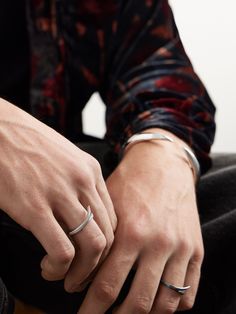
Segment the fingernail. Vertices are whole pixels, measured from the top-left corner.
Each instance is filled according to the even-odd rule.
[[[77,291],[77,287],[73,286],[66,286],[65,289],[68,293],[75,293]]]

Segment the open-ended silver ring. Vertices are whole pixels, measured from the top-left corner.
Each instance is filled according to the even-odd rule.
[[[87,215],[84,221],[78,226],[74,229],[69,232],[69,236],[72,236],[82,231],[93,218],[93,212],[92,214],[91,209],[89,205],[87,208]]]
[[[184,293],[192,286],[183,286],[185,287],[176,286],[167,282],[163,280],[161,280],[161,284],[162,284],[166,287],[172,290],[173,290],[178,293],[182,295],[186,294]]]

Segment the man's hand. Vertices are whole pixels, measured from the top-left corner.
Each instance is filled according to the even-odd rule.
[[[114,238],[113,232],[116,227],[116,218],[111,200],[101,173],[99,164],[93,157],[82,151],[56,132],[23,111],[1,99],[0,100],[0,135],[1,147],[0,170],[0,206],[9,216],[26,229],[32,232],[37,239],[41,242],[47,253],[41,263],[43,277],[48,280],[57,280],[65,278],[65,288],[69,291],[77,290],[79,285],[88,277],[102,259],[107,255]],[[84,230],[69,239],[67,233],[77,227],[86,217],[86,209],[89,204],[95,217]]]
[[[198,286],[201,265],[203,257],[203,245],[195,196],[194,179],[183,150],[176,143],[155,141],[135,144],[128,149],[122,161],[106,182],[114,205],[118,220],[118,224],[113,245],[109,255],[99,270],[78,313],[83,314],[91,313],[102,314],[114,303],[131,269],[135,268],[135,275],[129,292],[123,303],[115,312],[116,314],[159,313],[157,314],[173,313],[177,310],[186,310],[193,306]],[[192,286],[183,297],[176,292],[167,288],[160,283],[160,279],[177,286]]]

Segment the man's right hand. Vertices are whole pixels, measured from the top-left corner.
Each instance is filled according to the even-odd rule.
[[[78,288],[96,268],[101,260],[107,255],[114,239],[114,232],[117,222],[113,206],[103,179],[99,163],[91,156],[78,148],[59,134],[39,121],[13,105],[0,98],[0,140],[1,144],[0,173],[0,208],[19,224],[33,233],[47,252],[41,263],[42,275],[46,280],[56,280],[65,279],[65,289],[70,292],[78,290]],[[69,231],[77,227],[86,217],[86,208],[89,204],[95,217],[83,231],[75,235],[70,239],[67,235]]]

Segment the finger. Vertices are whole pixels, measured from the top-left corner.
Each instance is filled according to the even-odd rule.
[[[108,215],[110,219],[111,224],[113,229],[113,233],[116,229],[117,225],[117,219],[113,204],[106,186],[105,182],[102,180],[100,180],[96,187],[99,195],[104,205],[107,210]]]
[[[117,298],[124,283],[137,257],[137,253],[135,251],[129,250],[124,249],[122,245],[114,244],[111,251],[109,255],[102,265],[98,272],[89,289],[85,299],[78,313],[81,314],[93,313],[100,314],[104,314],[110,307],[114,302]]]
[[[65,288],[68,292],[72,292],[76,291],[78,287],[89,275],[93,271],[97,265],[106,246],[106,239],[103,233],[93,218],[88,223],[83,230],[71,236],[71,240],[75,248],[75,256],[72,263],[70,268],[65,278]],[[81,223],[85,221],[87,214],[87,212],[83,206],[76,199],[73,205],[68,206],[67,210],[60,213],[60,218],[64,223],[70,231],[78,227]]]
[[[182,311],[187,310],[192,308],[194,304],[198,288],[200,278],[201,268],[202,258],[192,258],[189,263],[186,275],[185,282],[185,286],[191,286],[191,287],[181,299],[178,307],[178,311]]]
[[[80,203],[87,207],[89,204],[94,215],[94,219],[104,235],[106,239],[106,248],[103,255],[103,258],[107,255],[109,251],[114,240],[114,234],[111,222],[108,214],[108,210],[105,207],[95,187],[94,189],[89,191],[89,193],[84,193],[84,195],[80,197]]]
[[[116,313],[118,314],[127,313],[150,313],[153,305],[161,277],[162,275],[166,260],[163,255],[158,256],[154,256],[149,254],[141,257],[139,262],[137,271],[133,280],[131,288],[125,300]]]
[[[185,279],[189,258],[185,257],[181,254],[181,255],[171,257],[166,265],[161,279],[168,283],[172,284],[176,286],[184,286]],[[180,300],[182,296],[178,293],[172,289],[168,288],[162,284],[160,284],[156,298],[153,305],[152,313],[174,313],[179,305]]]
[[[38,217],[34,221],[30,229],[33,234],[37,238],[44,248],[46,250],[47,254],[43,259],[41,263],[42,271],[42,275],[45,279],[50,280],[59,280],[63,278],[67,272],[74,257],[75,253],[74,247],[69,239],[56,220],[51,211],[47,211],[47,215],[42,215]]]
[[[82,231],[74,235],[73,236],[73,242],[75,246],[76,252],[75,257],[71,266],[66,276],[65,281],[65,290],[68,292],[74,292],[80,290],[80,286],[88,277],[94,270],[99,263],[101,257],[106,246],[106,240],[102,232],[94,220],[91,220]]]

